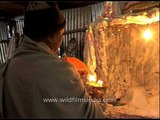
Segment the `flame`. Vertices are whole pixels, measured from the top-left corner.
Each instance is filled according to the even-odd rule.
[[[102,86],[103,85],[103,81],[102,80],[98,80],[97,84],[101,85]]]
[[[96,82],[96,75],[95,74],[91,75],[91,74],[87,77],[89,77],[89,81],[92,82]]]

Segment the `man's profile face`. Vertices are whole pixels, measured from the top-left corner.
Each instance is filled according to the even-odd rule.
[[[60,31],[60,36],[59,40],[60,38],[60,43],[59,48],[61,44],[64,36],[64,29],[63,29],[61,30]]]
[[[63,29],[59,31],[56,39],[57,39],[55,43],[54,44],[54,52],[57,53],[58,52],[58,48],[59,48],[61,44],[63,39],[64,29]]]
[[[62,38],[63,40],[64,29],[63,29],[61,30],[60,30]]]

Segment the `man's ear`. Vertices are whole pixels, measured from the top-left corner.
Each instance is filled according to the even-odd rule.
[[[49,34],[44,40],[44,43],[48,45],[47,46],[51,47],[49,48],[52,49],[53,49],[54,39],[53,38],[53,34]]]
[[[54,35],[53,34],[49,34],[47,37],[47,40],[51,45],[54,41]]]

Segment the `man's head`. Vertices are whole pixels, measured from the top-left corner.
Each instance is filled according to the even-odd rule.
[[[62,40],[63,33],[66,22],[64,17],[60,10],[59,10],[58,6],[56,2],[52,2],[51,6],[46,2],[42,2],[41,0],[40,2],[36,1],[38,2],[33,2],[29,4],[24,16],[24,34],[31,38],[33,40],[37,42],[44,42],[52,49],[56,49],[56,46],[60,47],[57,45],[61,44]]]
[[[53,33],[48,35],[47,37],[43,39],[44,44],[45,42],[56,54],[58,52],[58,48],[59,48],[62,42],[63,35],[64,31],[64,29],[60,29],[62,30],[59,30]]]

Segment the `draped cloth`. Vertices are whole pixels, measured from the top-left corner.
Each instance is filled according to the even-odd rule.
[[[88,99],[90,98],[77,71],[75,70],[74,66],[58,58],[58,56],[54,54],[44,45],[33,41],[25,35],[24,39],[20,46],[16,49],[15,54],[19,54],[18,56],[11,60],[5,75],[4,90],[4,108],[5,118],[51,118],[55,119],[64,118],[86,118],[84,119],[91,118],[104,118],[103,113],[101,108],[97,102],[92,102]],[[82,101],[77,101],[79,97]],[[63,102],[68,99],[70,100],[67,102]]]

